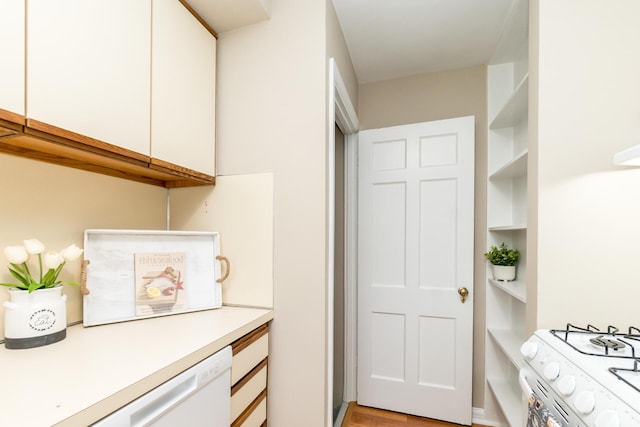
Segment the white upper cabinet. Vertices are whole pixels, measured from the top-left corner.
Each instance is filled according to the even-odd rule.
[[[24,16],[25,0],[1,0],[0,5],[0,16],[4,17],[0,28],[0,50],[2,54],[2,64],[0,68],[0,109],[19,115],[24,116],[24,77],[25,61],[24,56],[25,42],[25,20]]]
[[[153,0],[152,31],[151,155],[153,163],[157,160],[170,162],[211,176],[215,176],[215,91],[216,69],[216,38],[177,0]]]
[[[150,129],[151,1],[111,0],[28,0],[27,50],[26,117],[146,155],[150,152]]]

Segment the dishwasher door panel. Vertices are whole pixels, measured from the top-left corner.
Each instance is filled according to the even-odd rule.
[[[226,371],[225,373],[203,387],[196,393],[192,394],[184,400],[180,402],[174,410],[169,410],[161,414],[153,421],[147,425],[157,427],[174,427],[179,426],[202,427],[228,427],[230,424],[230,406],[222,402],[230,402],[230,371]],[[220,383],[224,383],[226,387],[220,387]]]
[[[230,423],[230,411],[231,347],[228,346],[171,379],[93,425],[95,427],[139,427],[146,426],[163,427],[183,425],[193,427],[228,427]]]

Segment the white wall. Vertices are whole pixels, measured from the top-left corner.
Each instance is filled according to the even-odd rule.
[[[222,274],[229,273],[222,286],[222,303],[226,305],[238,305],[269,308],[273,308],[273,176],[269,173],[257,174],[217,176],[215,186],[202,186],[170,189],[170,229],[175,230],[200,231],[214,231],[219,233],[220,243],[220,254],[228,258],[229,266],[221,265]]]
[[[21,245],[24,239],[37,238],[45,245],[46,250],[59,250],[73,243],[83,247],[83,230],[91,228],[140,229],[166,229],[166,189],[158,187],[8,155],[0,154],[0,198],[2,205],[0,212],[0,250],[9,245]],[[82,297],[77,287],[65,286],[64,293],[68,296],[67,307],[67,319],[69,323],[82,320]],[[60,276],[62,280],[80,281],[80,260],[66,266]],[[16,283],[8,271],[5,256],[0,254],[0,281],[4,283]],[[0,331],[3,331],[4,309],[0,304]],[[3,291],[4,287],[0,291],[0,303],[8,298],[8,292]]]
[[[640,279],[640,170],[614,166],[611,159],[615,152],[640,143],[640,30],[640,3],[636,0],[536,0],[531,3],[533,17],[539,20],[539,27],[532,34],[532,91],[538,90],[532,118],[538,122],[532,143],[537,161],[537,222],[529,231],[537,234],[537,327],[562,327],[568,322],[580,324],[592,323],[602,328],[612,324],[622,327],[640,324],[637,295]],[[535,122],[530,122],[530,128],[535,129]]]
[[[263,172],[274,172],[274,319],[270,335],[268,424],[281,427],[326,425],[327,419],[327,291],[326,287],[327,203],[327,4],[328,0],[271,0],[271,20],[220,35],[218,42],[218,169],[221,175]]]

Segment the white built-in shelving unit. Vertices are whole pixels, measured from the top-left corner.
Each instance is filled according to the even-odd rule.
[[[528,125],[529,84],[528,61],[528,0],[516,0],[509,14],[500,42],[488,69],[488,126],[487,249],[492,245],[499,245],[503,242],[518,249],[521,254],[516,280],[511,282],[496,281],[492,277],[491,265],[487,262],[486,351],[486,408],[496,408],[496,417],[502,416],[504,425],[522,426],[523,417],[521,392],[518,381],[518,372],[522,364],[519,348],[526,339],[525,317],[526,313],[527,227]]]

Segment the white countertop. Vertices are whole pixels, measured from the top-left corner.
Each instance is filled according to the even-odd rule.
[[[265,309],[226,307],[216,309],[85,328],[81,325],[68,327],[66,340],[46,346],[21,350],[0,349],[0,426],[27,426],[31,427],[64,426],[86,426],[98,420],[181,372],[273,318],[273,311]]]

